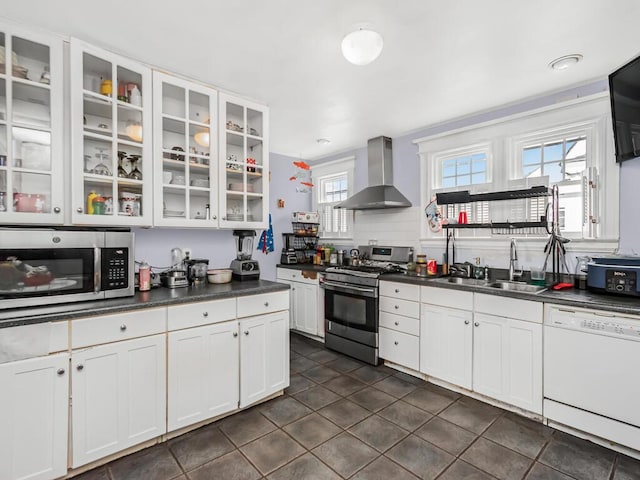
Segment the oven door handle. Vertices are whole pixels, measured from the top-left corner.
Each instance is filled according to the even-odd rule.
[[[325,280],[324,285],[324,289],[349,293],[362,292],[362,293],[375,294],[376,292],[376,288],[366,288],[350,285],[346,285]]]

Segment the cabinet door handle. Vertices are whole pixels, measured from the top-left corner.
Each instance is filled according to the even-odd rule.
[[[479,325],[479,322],[475,322],[474,325],[476,327],[480,326]]]
[[[233,337],[235,337],[233,338],[238,337],[238,332],[233,332]]]
[[[469,320],[465,320],[464,323],[466,325],[467,325],[471,322]]]
[[[292,291],[295,291],[295,287],[292,287]]]
[[[120,330],[124,332],[125,330],[126,332],[127,328],[126,324],[122,324],[120,327]]]
[[[398,341],[394,341],[394,345],[398,346],[397,345],[399,344]]]
[[[571,313],[575,314],[576,312],[576,311],[568,309],[558,308],[557,310],[561,312],[570,313]]]
[[[57,371],[57,375],[60,376],[64,375],[65,373],[65,369],[63,368],[59,368]]]
[[[269,302],[265,302],[264,305],[265,307],[269,307]]]
[[[204,318],[208,317],[209,313],[206,311],[202,313],[203,317],[206,317]]]
[[[394,307],[396,310],[400,308],[398,307],[400,306],[396,305]]]
[[[83,212],[83,208],[81,207],[79,207],[76,209],[77,213],[81,213]]]
[[[395,293],[399,293],[399,289],[395,289]]]
[[[249,335],[249,331],[247,330],[248,331],[244,331],[244,333],[247,337]]]
[[[214,215],[212,218],[214,219],[212,220],[217,220],[217,216]]]
[[[54,207],[53,211],[55,212],[53,213],[59,213],[61,212],[61,208],[59,207]]]
[[[78,371],[82,371],[84,368],[83,364],[79,364],[79,366],[78,364],[76,368],[77,370]]]
[[[397,321],[396,321],[393,323],[397,326],[399,326],[399,322]]]

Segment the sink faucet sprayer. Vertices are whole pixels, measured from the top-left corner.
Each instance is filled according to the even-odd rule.
[[[516,239],[511,237],[510,244],[510,252],[509,275],[509,280],[513,281],[515,277],[521,277],[523,273],[522,269],[517,269],[517,264],[518,260]]]

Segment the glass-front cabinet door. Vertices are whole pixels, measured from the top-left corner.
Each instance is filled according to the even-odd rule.
[[[71,43],[71,116],[72,138],[72,223],[79,224],[120,225],[152,225],[152,219],[152,89],[151,70],[143,65],[72,38]]]
[[[154,100],[154,193],[154,224],[163,226],[218,227],[218,205],[219,187],[218,183],[217,90],[154,71],[153,76]]]
[[[64,222],[63,200],[64,194],[63,163],[63,69],[62,49],[63,45],[62,39],[30,32],[0,22],[0,223],[37,223],[60,224]]]
[[[268,177],[269,173],[268,158],[268,111],[267,107],[235,97],[220,93],[219,98],[220,111],[219,115],[220,147],[220,176],[223,180],[220,198],[220,226],[226,228],[265,228],[268,222]]]

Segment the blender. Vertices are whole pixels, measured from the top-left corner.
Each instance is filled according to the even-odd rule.
[[[236,280],[255,280],[259,279],[260,274],[258,262],[252,259],[253,245],[256,234],[255,230],[234,230],[233,235],[238,237],[237,244],[236,259],[232,260],[230,267],[232,270],[232,277]]]

